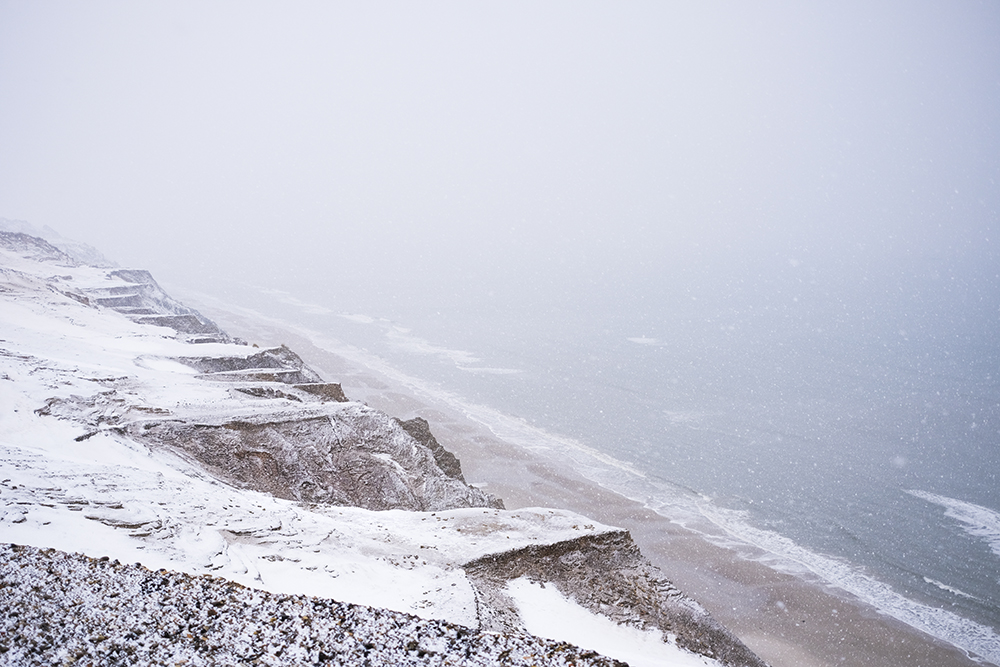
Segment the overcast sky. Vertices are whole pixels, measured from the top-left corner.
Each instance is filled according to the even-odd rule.
[[[744,263],[838,261],[849,267],[878,257],[940,255],[989,270],[1000,205],[1000,3],[995,0],[784,2],[145,2],[32,2],[0,0],[0,217],[23,219],[95,245],[122,264],[147,267],[169,283],[219,272],[265,284],[369,284],[382,290],[495,284],[500,280],[581,282],[584,276],[624,274],[647,278],[677,267],[725,268]]]

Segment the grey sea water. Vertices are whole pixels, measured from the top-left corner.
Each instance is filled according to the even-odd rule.
[[[485,406],[628,463],[654,483],[687,490],[708,516],[733,537],[779,555],[782,560],[864,597],[883,610],[993,661],[1000,659],[1000,333],[994,278],[977,273],[892,273],[859,285],[810,279],[809,268],[787,259],[769,274],[756,276],[750,285],[720,289],[702,275],[698,290],[654,283],[604,283],[565,291],[554,285],[532,292],[460,291],[436,300],[395,293],[313,289],[259,290],[246,301],[258,309],[363,350],[470,403]]]

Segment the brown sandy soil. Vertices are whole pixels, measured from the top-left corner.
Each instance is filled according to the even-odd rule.
[[[418,415],[428,420],[437,439],[460,458],[466,479],[503,499],[508,509],[532,506],[564,507],[610,525],[628,529],[644,554],[682,590],[703,605],[773,667],[969,667],[981,664],[957,649],[884,615],[847,593],[776,571],[760,563],[739,557],[734,551],[715,545],[637,503],[606,490],[580,476],[493,436],[484,426],[444,406],[392,387],[389,379],[312,344],[308,339],[280,326],[199,303],[191,303],[233,335],[264,346],[287,344],[328,381],[341,382],[347,395],[404,420]]]

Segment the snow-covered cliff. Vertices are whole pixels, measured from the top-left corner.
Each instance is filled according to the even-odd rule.
[[[209,574],[271,593],[270,597],[240,592],[231,602],[238,607],[259,599],[278,606],[321,604],[282,596],[310,595],[437,620],[515,638],[529,629],[556,635],[560,630],[531,612],[552,605],[610,624],[593,638],[605,652],[637,664],[762,665],[750,651],[647,563],[626,533],[559,509],[504,510],[501,502],[464,481],[459,461],[437,443],[426,421],[401,422],[344,396],[338,384],[324,381],[286,346],[263,350],[230,337],[211,321],[167,296],[147,272],[84,264],[44,240],[19,232],[0,233],[0,541],[112,558],[194,575]],[[148,593],[148,570],[96,565],[90,560],[9,548],[0,559],[0,591],[21,585],[24,560],[58,562],[60,571],[101,571],[101,582],[121,576]],[[488,664],[498,643],[479,640],[410,656],[420,664]],[[108,583],[99,584],[59,621],[65,629],[116,605],[101,598]],[[410,646],[398,633],[416,632],[414,622],[390,614],[385,646]],[[284,651],[267,642],[288,642],[289,656],[303,649],[285,636],[265,632],[264,656]],[[55,644],[32,659],[44,662],[62,655]],[[575,664],[609,664],[578,651]],[[25,654],[6,644],[0,664]],[[211,660],[197,642],[188,647],[199,660]],[[178,631],[160,642],[186,642],[191,638]],[[198,604],[174,611],[181,619],[196,612]],[[245,608],[228,617],[232,623],[244,623]],[[145,608],[165,603],[152,593]],[[178,578],[192,587],[206,580]],[[633,657],[628,647],[644,647]]]

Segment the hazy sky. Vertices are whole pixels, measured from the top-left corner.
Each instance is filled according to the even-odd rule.
[[[579,285],[588,277],[625,273],[640,280],[688,267],[706,273],[749,264],[834,262],[848,280],[881,257],[939,256],[989,269],[1000,222],[1000,2],[963,0],[879,2],[367,2],[361,3],[147,2],[0,2],[0,217],[23,219],[91,243],[123,264],[147,267],[168,282],[219,272],[262,283],[367,285],[386,291],[425,287],[465,289],[511,280]]]

